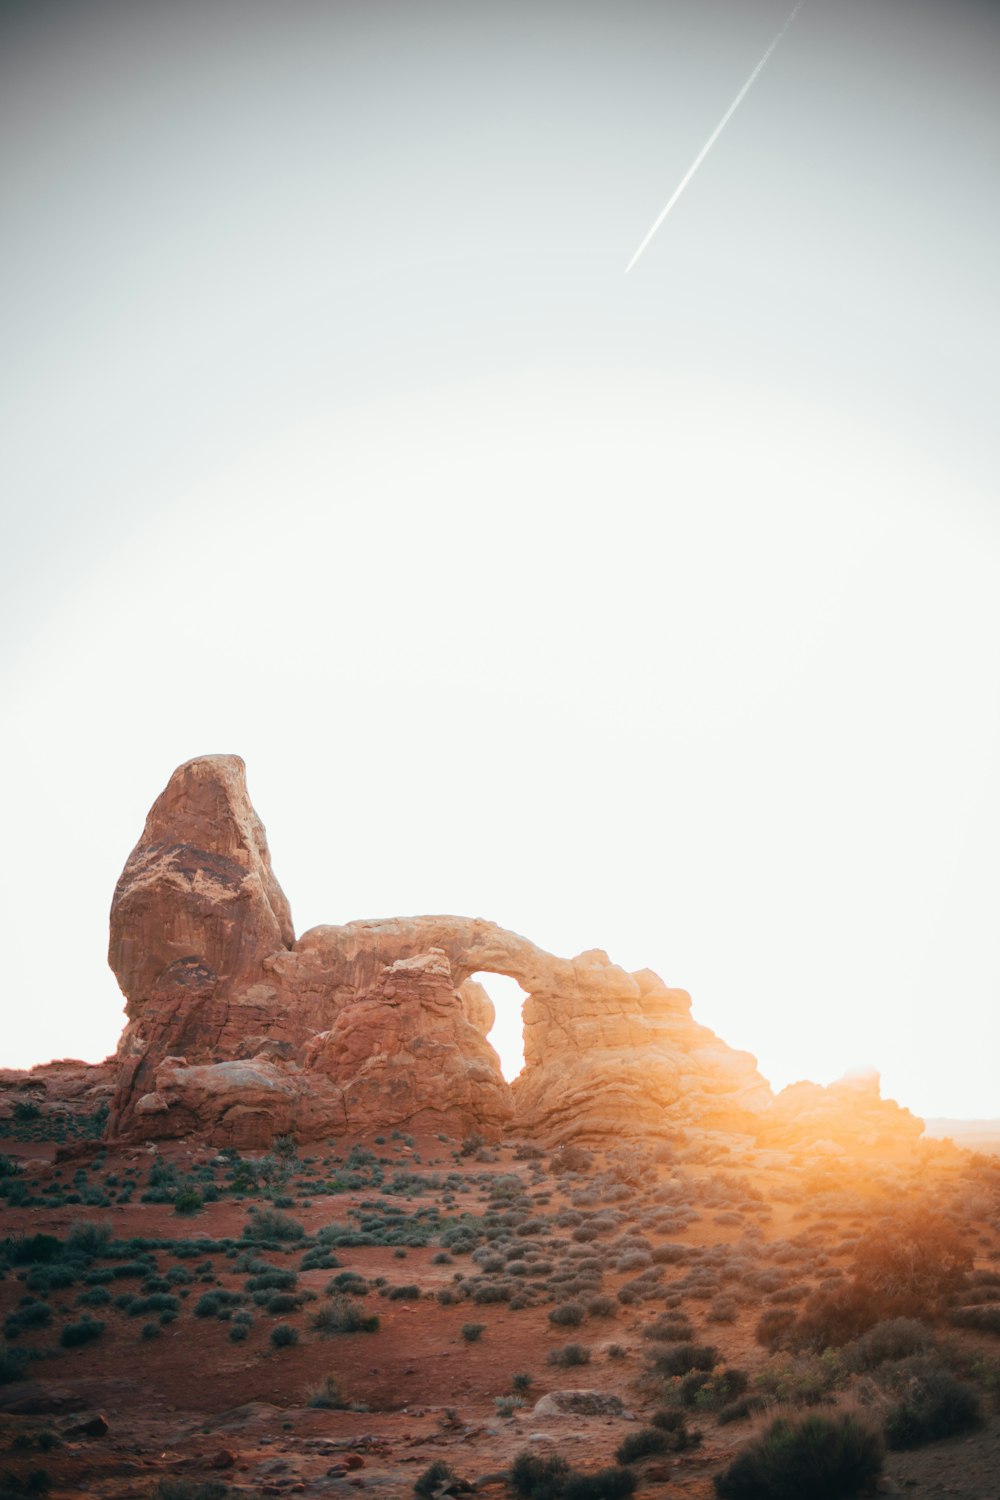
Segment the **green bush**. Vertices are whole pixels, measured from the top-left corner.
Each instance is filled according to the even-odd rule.
[[[693,1370],[700,1371],[712,1371],[718,1359],[718,1350],[713,1346],[700,1346],[685,1342],[664,1349],[656,1354],[652,1361],[653,1367],[658,1374],[665,1376],[682,1376]]]
[[[347,1405],[335,1380],[329,1374],[311,1393],[308,1398],[306,1404],[309,1408],[326,1409],[345,1409]]]
[[[234,1493],[226,1483],[217,1479],[206,1480],[177,1478],[161,1478],[152,1493],[152,1500],[225,1500]]]
[[[698,1445],[701,1441],[701,1435],[698,1431],[690,1432],[687,1426],[687,1419],[684,1413],[673,1407],[658,1409],[650,1418],[650,1425],[665,1435],[669,1451],[681,1451]]]
[[[1000,1305],[958,1307],[950,1314],[950,1321],[954,1327],[967,1328],[1000,1336]]]
[[[559,1500],[570,1472],[567,1461],[556,1455],[545,1457],[529,1450],[523,1450],[514,1460],[509,1472],[509,1481],[516,1494],[524,1500]]]
[[[45,1327],[51,1320],[51,1310],[47,1303],[40,1301],[32,1301],[24,1304],[7,1315],[4,1325],[4,1335],[9,1339],[17,1338],[26,1329]]]
[[[633,1493],[635,1488],[635,1478],[627,1468],[609,1467],[591,1476],[572,1472],[562,1490],[561,1500],[622,1500]]]
[[[645,1457],[666,1452],[671,1447],[667,1434],[653,1427],[639,1429],[625,1436],[614,1455],[618,1463],[627,1465]]]
[[[743,1370],[728,1368],[714,1373],[702,1372],[691,1372],[682,1379],[680,1389],[681,1400],[684,1405],[713,1410],[725,1406],[744,1394],[748,1386],[748,1376]]]
[[[216,1288],[201,1295],[194,1306],[194,1315],[199,1318],[220,1317],[224,1319],[230,1316],[233,1310],[242,1304],[244,1300],[243,1294],[220,1288]]]
[[[413,1488],[414,1494],[424,1500],[428,1500],[439,1492],[442,1487],[456,1480],[456,1476],[448,1464],[439,1460],[431,1464],[415,1482]]]
[[[462,1337],[465,1342],[470,1343],[479,1341],[486,1326],[480,1323],[468,1322],[462,1325],[461,1330]]]
[[[29,1357],[28,1352],[21,1349],[11,1348],[4,1345],[0,1347],[0,1385],[14,1383],[22,1378],[24,1367]]]
[[[585,1316],[585,1309],[581,1303],[573,1301],[560,1304],[552,1308],[548,1315],[549,1321],[556,1325],[563,1326],[578,1326],[583,1320]]]
[[[893,1449],[909,1449],[977,1428],[983,1423],[979,1395],[972,1387],[958,1380],[942,1366],[929,1368],[912,1382],[906,1396],[890,1410],[885,1423],[887,1445]]]
[[[107,1305],[111,1300],[111,1295],[106,1286],[96,1285],[80,1293],[76,1299],[76,1306],[100,1306]]]
[[[270,1330],[270,1341],[277,1348],[289,1347],[297,1343],[299,1339],[298,1330],[292,1325],[285,1323],[279,1323]]]
[[[853,1416],[812,1413],[797,1419],[777,1418],[758,1438],[749,1443],[723,1472],[713,1479],[718,1500],[811,1500],[849,1500],[874,1484],[881,1474],[883,1455],[881,1437]]]
[[[925,1352],[934,1345],[934,1336],[930,1329],[919,1321],[903,1318],[880,1321],[842,1350],[841,1358],[846,1368],[855,1373],[868,1372],[889,1361],[896,1361]]]
[[[60,1333],[59,1342],[62,1347],[67,1348],[78,1346],[92,1341],[98,1338],[106,1327],[103,1321],[92,1319],[83,1319],[78,1322],[64,1325]]]
[[[590,1362],[591,1352],[588,1347],[575,1343],[569,1343],[561,1348],[551,1350],[548,1355],[548,1363],[553,1366],[566,1367],[580,1366]]]
[[[61,1257],[64,1250],[63,1243],[55,1236],[43,1233],[38,1233],[34,1235],[7,1242],[5,1248],[10,1261],[15,1265],[36,1265],[49,1263]]]
[[[355,1303],[345,1296],[336,1296],[327,1304],[319,1309],[313,1314],[312,1325],[316,1331],[326,1334],[349,1334],[359,1332],[373,1333],[378,1331],[380,1325],[378,1315],[367,1314]]]
[[[286,1291],[296,1287],[298,1280],[296,1272],[289,1269],[274,1267],[258,1273],[249,1277],[245,1284],[246,1290],[252,1292],[270,1290]]]
[[[111,1232],[108,1226],[91,1221],[79,1221],[72,1224],[68,1232],[65,1244],[66,1253],[72,1256],[84,1255],[94,1257],[104,1255],[108,1250],[111,1240]]]
[[[244,1239],[259,1241],[275,1241],[284,1242],[302,1239],[305,1234],[304,1225],[277,1209],[262,1209],[253,1211],[244,1226],[242,1233]]]

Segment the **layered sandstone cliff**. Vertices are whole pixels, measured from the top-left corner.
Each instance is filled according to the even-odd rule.
[[[127,1000],[110,1132],[156,1136],[202,1133],[219,1142],[253,1147],[287,1131],[303,1140],[394,1125],[496,1135],[509,1123],[556,1143],[574,1136],[705,1129],[756,1135],[773,1108],[773,1096],[750,1054],[735,1051],[691,1017],[691,999],[647,970],[629,974],[597,949],[563,960],[487,920],[450,916],[420,916],[315,927],[296,941],[287,902],[274,876],[264,830],[248,798],[243,761],[234,756],[210,756],[180,766],[154,805],[115,890],[109,960]],[[490,972],[514,977],[524,991],[525,1069],[509,1088],[486,1036],[493,1022],[493,1004],[473,975]]]

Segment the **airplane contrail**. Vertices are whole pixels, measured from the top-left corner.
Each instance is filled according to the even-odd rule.
[[[806,0],[798,0],[791,12],[687,172],[671,197],[645,236],[626,268],[625,275],[630,272],[681,195],[788,30]]]

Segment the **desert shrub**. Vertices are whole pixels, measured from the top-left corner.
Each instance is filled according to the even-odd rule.
[[[852,1282],[841,1288],[815,1291],[808,1299],[798,1317],[790,1320],[783,1335],[771,1342],[770,1347],[786,1347],[821,1351],[826,1348],[838,1348],[858,1338],[882,1318],[884,1309],[870,1287]],[[783,1309],[773,1308],[763,1315],[761,1324],[770,1317],[776,1324]]]
[[[671,1312],[661,1316],[642,1328],[641,1334],[644,1339],[666,1343],[682,1341],[690,1341],[694,1331],[693,1326],[684,1314]]]
[[[64,1325],[60,1333],[59,1342],[61,1347],[67,1348],[74,1347],[90,1342],[98,1338],[104,1330],[105,1326],[103,1321],[92,1319],[83,1319],[77,1322]]]
[[[126,1310],[129,1317],[136,1317],[147,1313],[154,1312],[177,1314],[180,1309],[180,1301],[178,1297],[169,1293],[156,1292],[146,1296],[131,1299]],[[224,1296],[233,1294],[220,1294]]]
[[[5,1246],[6,1255],[13,1265],[36,1265],[49,1263],[61,1257],[64,1248],[62,1242],[55,1236],[43,1233],[38,1233],[12,1241],[8,1240]]]
[[[774,1401],[798,1405],[815,1405],[827,1398],[827,1394],[842,1380],[843,1370],[839,1361],[829,1350],[822,1355],[788,1355],[773,1358],[754,1377],[754,1390]]]
[[[250,1292],[269,1290],[284,1291],[293,1289],[297,1284],[298,1278],[295,1271],[287,1269],[274,1267],[260,1272],[249,1277],[245,1284],[246,1290]]]
[[[619,1464],[629,1464],[645,1457],[666,1452],[670,1447],[668,1436],[661,1430],[655,1427],[648,1427],[639,1429],[626,1435],[615,1452],[615,1457]]]
[[[713,1482],[719,1500],[805,1500],[848,1500],[874,1484],[881,1472],[883,1454],[880,1436],[852,1416],[811,1413],[801,1418],[777,1418],[760,1436],[749,1443]]]
[[[270,1332],[270,1341],[277,1348],[289,1347],[297,1343],[299,1339],[298,1331],[292,1324],[280,1323],[273,1326]]]
[[[548,1164],[548,1170],[555,1175],[586,1172],[593,1164],[594,1159],[592,1153],[580,1146],[565,1146],[553,1155]]]
[[[982,1415],[978,1393],[970,1386],[958,1380],[947,1370],[940,1366],[931,1366],[913,1380],[905,1397],[889,1411],[885,1424],[886,1441],[891,1449],[908,1449],[974,1429],[982,1424]]]
[[[533,1383],[533,1376],[527,1372],[518,1372],[511,1375],[511,1386],[513,1391],[518,1392],[525,1392],[530,1388]]]
[[[696,1445],[701,1442],[701,1433],[688,1431],[686,1415],[674,1407],[665,1407],[654,1412],[650,1419],[650,1425],[665,1436],[667,1447],[670,1451],[680,1451]]]
[[[679,1244],[665,1244],[654,1247],[650,1253],[654,1264],[679,1264],[689,1259],[692,1253],[690,1247]]]
[[[360,1332],[374,1333],[378,1330],[380,1323],[377,1315],[365,1313],[362,1308],[345,1296],[334,1296],[331,1301],[317,1310],[312,1316],[312,1326],[316,1331],[326,1334],[350,1334]]]
[[[105,1254],[111,1241],[111,1232],[108,1226],[90,1221],[77,1221],[70,1226],[65,1243],[66,1254],[70,1256],[84,1256],[97,1257]]]
[[[284,1292],[268,1294],[264,1305],[267,1312],[272,1315],[284,1315],[294,1312],[299,1305],[299,1297],[295,1294]]]
[[[588,1299],[587,1305],[587,1314],[593,1317],[614,1317],[617,1313],[617,1305],[615,1299],[607,1295],[601,1294]]]
[[[24,1304],[7,1315],[4,1324],[4,1336],[9,1339],[17,1338],[22,1332],[28,1329],[45,1327],[51,1321],[51,1310],[47,1303],[42,1301],[32,1301]]]
[[[462,1337],[465,1342],[470,1343],[479,1341],[486,1326],[480,1323],[467,1322],[462,1325],[461,1330]]]
[[[429,1466],[415,1482],[413,1488],[414,1494],[424,1500],[430,1500],[456,1481],[456,1475],[449,1465],[440,1459]]]
[[[954,1327],[967,1328],[1000,1336],[1000,1306],[994,1305],[955,1308],[950,1315],[950,1322]]]
[[[98,1285],[81,1292],[76,1299],[76,1306],[98,1306],[107,1305],[111,1300],[111,1294],[105,1286]]]
[[[341,1262],[335,1253],[324,1246],[315,1246],[307,1251],[300,1262],[300,1269],[304,1271],[315,1269],[334,1269],[340,1266]]]
[[[867,1288],[877,1301],[902,1313],[909,1309],[934,1311],[946,1296],[960,1288],[973,1264],[972,1253],[963,1235],[943,1215],[922,1207],[896,1213],[862,1235],[855,1249],[853,1270],[855,1281]]]
[[[912,1319],[899,1318],[880,1321],[842,1350],[841,1358],[846,1368],[855,1373],[868,1372],[889,1361],[896,1361],[927,1351],[934,1343],[933,1333],[924,1324]]]
[[[772,1405],[770,1398],[760,1393],[744,1395],[720,1408],[716,1414],[716,1420],[719,1426],[748,1419]]]
[[[229,1317],[234,1308],[240,1305],[244,1299],[242,1294],[219,1288],[201,1294],[194,1307],[194,1315],[199,1318],[218,1317]]]
[[[47,1495],[51,1487],[51,1478],[47,1470],[43,1469],[30,1470],[26,1475],[19,1476],[7,1471],[0,1479],[0,1500],[32,1500],[36,1497]]]
[[[309,1395],[306,1404],[309,1408],[328,1409],[345,1409],[346,1403],[334,1378],[328,1375],[323,1380]]]
[[[27,1351],[0,1346],[0,1385],[12,1383],[21,1379],[25,1365],[29,1356]]]
[[[250,1326],[244,1323],[231,1322],[228,1336],[231,1342],[237,1343],[245,1341],[249,1337]]]
[[[712,1371],[718,1359],[718,1350],[713,1346],[700,1346],[690,1343],[681,1343],[664,1349],[653,1356],[652,1363],[657,1374],[664,1376],[682,1376],[693,1370],[702,1371]]]
[[[589,1363],[592,1354],[588,1347],[575,1343],[570,1343],[559,1349],[554,1349],[550,1351],[547,1358],[550,1365],[561,1367],[574,1367]]]
[[[562,1490],[561,1500],[623,1500],[635,1491],[635,1478],[628,1468],[609,1467],[593,1475],[588,1475],[572,1472]]]
[[[419,1286],[412,1284],[400,1285],[389,1288],[386,1294],[389,1300],[419,1300],[421,1293]]]
[[[585,1310],[581,1303],[575,1301],[560,1304],[552,1308],[548,1315],[549,1321],[558,1326],[578,1326],[583,1320],[585,1316]]]
[[[355,1271],[342,1271],[326,1284],[325,1290],[328,1294],[335,1295],[366,1296],[369,1290],[369,1285],[365,1278]]]
[[[704,1372],[691,1372],[682,1379],[680,1389],[681,1400],[684,1405],[714,1410],[725,1406],[744,1394],[750,1381],[745,1371],[733,1368],[727,1368],[711,1374]]]
[[[286,1242],[301,1239],[305,1236],[304,1225],[278,1209],[268,1208],[252,1211],[244,1226],[242,1233],[243,1239]]]
[[[159,1480],[152,1493],[152,1500],[226,1500],[233,1492],[223,1480],[213,1479],[168,1478],[164,1477]]]
[[[737,1316],[737,1305],[734,1298],[723,1295],[715,1298],[707,1310],[706,1317],[708,1321],[727,1323],[733,1323]]]
[[[511,1487],[522,1500],[559,1500],[569,1472],[567,1461],[556,1455],[545,1457],[529,1450],[524,1450],[515,1457],[509,1472],[509,1482]]]
[[[204,1207],[204,1201],[201,1193],[193,1189],[184,1189],[175,1196],[173,1203],[174,1212],[180,1215],[190,1215],[198,1212]]]

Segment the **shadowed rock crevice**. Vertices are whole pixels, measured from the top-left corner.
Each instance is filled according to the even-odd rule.
[[[180,766],[155,803],[115,890],[109,960],[128,1002],[109,1131],[155,1137],[199,1133],[219,1142],[252,1147],[286,1132],[305,1140],[396,1125],[498,1136],[509,1123],[557,1143],[574,1136],[705,1129],[757,1136],[773,1113],[774,1097],[750,1054],[733,1050],[691,1016],[690,997],[647,970],[629,974],[597,949],[563,960],[487,920],[454,916],[417,916],[314,927],[296,941],[287,901],[273,873],[264,829],[248,798],[243,760],[237,756],[210,756]],[[524,989],[525,1069],[509,1087],[487,1038],[495,1010],[476,973],[508,975]],[[783,1112],[771,1135],[777,1145],[792,1114],[828,1120],[837,1100]]]

